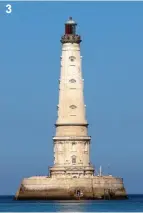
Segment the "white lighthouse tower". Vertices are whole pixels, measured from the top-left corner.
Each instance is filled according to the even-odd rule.
[[[34,176],[23,179],[18,190],[17,191],[15,197],[17,199],[45,199],[49,200],[82,199],[126,199],[127,197],[122,178],[107,175],[102,175],[100,170],[100,175],[96,176],[94,174],[94,168],[90,162],[90,141],[91,139],[87,132],[88,124],[86,118],[86,112],[84,102],[83,86],[84,82],[82,76],[82,58],[80,54],[80,49],[81,37],[76,34],[76,23],[70,18],[65,24],[65,32],[61,39],[62,46],[61,65],[61,73],[59,81],[59,102],[57,107],[58,115],[56,123],[56,133],[54,138],[53,136],[54,148],[54,165],[50,169],[50,176]]]
[[[80,54],[80,49],[81,37],[76,34],[76,23],[70,17],[65,26],[65,33],[61,39],[62,46],[61,67],[61,73],[59,83],[59,103],[57,107],[58,111],[58,116],[56,124],[56,134],[54,138],[54,166],[50,170],[51,176],[62,177],[88,177],[94,175],[94,169],[90,163],[90,138],[87,131],[88,124],[86,119],[86,115],[84,101],[84,96],[83,91],[84,81],[82,77],[82,57]]]

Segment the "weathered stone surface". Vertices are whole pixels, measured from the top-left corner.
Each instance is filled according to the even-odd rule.
[[[127,198],[126,192],[124,187],[122,178],[117,178],[109,176],[94,176],[91,178],[59,178],[59,179],[47,177],[33,177],[25,179],[22,182],[20,188],[17,192],[16,196],[14,197],[17,199],[52,199],[63,200],[80,199],[119,199],[117,198],[123,199]],[[78,198],[76,193],[78,189],[79,190],[81,194]]]

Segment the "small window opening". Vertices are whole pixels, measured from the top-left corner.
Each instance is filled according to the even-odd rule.
[[[72,156],[72,164],[76,164],[76,156]]]

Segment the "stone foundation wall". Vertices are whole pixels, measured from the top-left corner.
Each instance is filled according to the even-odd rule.
[[[15,197],[17,198],[15,199],[59,199],[57,200],[67,199],[71,200],[72,199],[77,199],[76,193],[78,189],[82,195],[79,199],[105,199],[107,198],[114,199],[121,198],[119,199],[127,198],[126,192],[124,186],[122,178],[117,178],[108,176],[104,176],[100,177],[95,176],[92,178],[79,178],[63,179],[65,178],[58,179],[47,177],[35,177],[24,179],[21,184],[20,188],[17,192]]]

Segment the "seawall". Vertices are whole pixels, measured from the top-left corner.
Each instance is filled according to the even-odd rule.
[[[37,199],[58,200],[68,200],[81,199],[85,200],[92,199],[126,199],[127,197],[126,191],[124,187],[123,179],[110,176],[94,176],[91,178],[53,178],[46,176],[42,176],[40,177],[35,177],[27,178],[23,179],[22,183],[21,183],[20,187],[15,196],[15,199]]]

